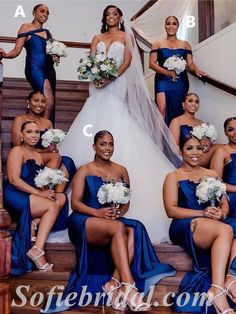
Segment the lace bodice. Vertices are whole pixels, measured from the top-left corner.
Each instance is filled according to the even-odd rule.
[[[90,95],[99,94],[103,94],[105,98],[105,94],[112,94],[118,98],[122,101],[124,100],[126,92],[126,76],[124,72],[120,77],[116,79],[116,80],[105,87],[99,89],[97,88],[92,84],[90,84]],[[100,41],[97,45],[97,52],[99,53],[103,53],[107,56],[111,58],[114,58],[119,68],[122,64],[124,59],[124,52],[125,48],[124,44],[118,41],[113,42],[107,50],[104,42]]]

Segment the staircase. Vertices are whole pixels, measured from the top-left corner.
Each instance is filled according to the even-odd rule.
[[[21,285],[29,286],[28,290],[22,288],[22,292],[27,299],[27,304],[23,307],[11,306],[11,313],[39,313],[40,305],[35,307],[32,304],[36,304],[38,299],[35,294],[36,292],[39,298],[39,291],[43,294],[45,298],[52,287],[59,286],[58,292],[64,291],[61,286],[66,286],[68,281],[69,275],[74,266],[76,261],[75,254],[75,249],[73,245],[69,243],[65,244],[53,243],[47,243],[45,248],[47,261],[54,264],[54,268],[52,272],[46,272],[34,271],[27,273],[20,277],[10,277],[10,283],[11,295],[16,303],[20,304],[23,302],[16,296],[16,288]],[[162,306],[162,301],[165,295],[171,292],[177,292],[179,284],[185,273],[187,271],[192,269],[192,260],[180,247],[166,243],[154,245],[154,247],[158,257],[161,262],[170,263],[177,271],[176,276],[165,278],[156,286],[151,300],[157,302],[161,305],[153,309],[148,313],[172,313],[171,308]],[[89,306],[76,311],[72,310],[68,313],[101,313],[102,311],[101,307]],[[107,307],[103,313],[106,313],[114,314],[118,312]],[[29,303],[31,298],[32,303],[31,305]],[[34,299],[33,295],[35,295],[35,301]]]

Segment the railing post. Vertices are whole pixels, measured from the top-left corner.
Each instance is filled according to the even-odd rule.
[[[10,217],[7,211],[3,207],[3,200],[2,177],[3,179],[2,170],[2,161],[0,158],[0,314],[10,314],[10,287],[7,281],[10,272],[11,262],[11,238],[10,234],[7,230],[11,223]],[[3,101],[2,96],[2,89],[0,85],[0,122],[2,122],[2,105]],[[0,140],[0,156],[2,156],[1,151],[1,137]],[[0,125],[2,129],[2,124],[0,124]]]

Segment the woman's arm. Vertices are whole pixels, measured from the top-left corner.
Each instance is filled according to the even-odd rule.
[[[1,54],[3,58],[10,59],[16,58],[21,52],[24,46],[26,39],[26,37],[16,38],[16,42],[14,47],[10,52],[6,53],[4,49],[0,48],[0,56]],[[29,25],[27,24],[23,24],[20,28],[18,32],[18,34],[20,34],[29,31]]]
[[[192,54],[187,54],[186,60],[188,68],[198,76],[198,77],[207,76],[207,74],[203,71],[198,68],[195,63],[194,63]],[[190,44],[187,41],[186,44],[186,48],[187,50],[191,50],[192,51]]]
[[[152,45],[152,49],[150,53],[149,62],[149,68],[150,68],[156,72],[162,74],[163,74],[170,77],[176,78],[177,76],[175,71],[170,71],[158,65],[158,55],[157,51],[153,51],[152,53],[152,50],[157,50],[159,47],[159,43],[156,43]]]
[[[12,124],[11,131],[12,140],[13,146],[17,146],[21,145],[21,127],[24,121],[25,120],[21,117],[23,116],[19,116],[15,118]]]
[[[223,173],[227,155],[226,151],[221,148],[219,148],[214,154],[211,160],[210,168],[214,170],[218,173],[221,178],[223,177]],[[236,186],[231,184],[225,183],[226,185],[227,192],[232,192],[236,193]]]
[[[179,145],[180,133],[180,124],[178,120],[178,118],[174,118],[171,122],[169,126],[169,128],[175,140],[177,145]]]
[[[178,204],[178,183],[176,175],[172,172],[172,173],[168,174],[164,182],[163,189],[163,194],[164,206],[168,217],[171,218],[178,219],[182,219],[192,217],[204,216],[204,210],[199,210],[184,208],[179,207]]]

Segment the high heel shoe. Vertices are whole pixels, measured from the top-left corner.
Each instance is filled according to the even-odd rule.
[[[134,298],[134,296],[131,297],[131,302],[128,298],[129,295],[132,290],[135,289],[137,292],[134,294],[138,294],[138,290],[135,284],[136,283],[130,284],[125,282],[121,282],[121,287],[122,285],[128,287],[123,295],[123,298],[122,303],[127,304],[127,305],[131,311],[136,312],[145,312],[151,310],[151,306],[148,304],[144,302],[140,303],[141,304],[136,304],[133,302],[132,301]]]
[[[236,277],[230,274],[229,274],[225,276],[228,277],[232,277],[234,280],[227,286],[225,290],[226,290],[226,295],[234,302],[232,303],[236,303],[236,298],[229,290],[233,284],[234,285],[236,282]]]
[[[45,255],[45,251],[42,250],[35,245],[31,248],[36,250],[39,251],[39,254],[35,256],[34,256],[29,253],[30,249],[27,253],[27,256],[31,259],[39,270],[43,271],[52,270],[53,264],[50,264],[46,262],[45,264],[41,266],[38,261],[38,257],[39,258],[44,255]]]
[[[33,236],[32,233],[35,234],[35,233],[37,229],[37,225],[32,219],[31,224],[31,242],[35,242],[37,238],[36,237],[34,234]],[[32,231],[33,229],[33,233]]]
[[[120,311],[124,311],[127,307],[128,306],[124,306],[121,302],[118,302],[117,304],[113,302],[113,294],[116,290],[120,289],[121,285],[120,281],[113,277],[110,279],[114,281],[119,284],[116,286],[111,286],[113,287],[109,290],[107,290],[105,286],[102,286],[102,290],[105,292],[108,297],[109,298],[111,307],[116,310]],[[115,299],[116,302],[118,294],[118,292],[117,295]]]
[[[226,295],[226,289],[223,288],[217,285],[213,284],[211,284],[211,286],[219,289],[221,291],[217,294],[215,295],[214,296],[212,292],[209,292],[206,296],[207,301],[206,304],[206,314],[207,314],[208,306],[209,308],[212,304],[217,314],[226,314],[231,312],[234,313],[233,309],[231,308],[229,308],[222,312],[221,311],[214,301],[220,296],[222,295]]]

